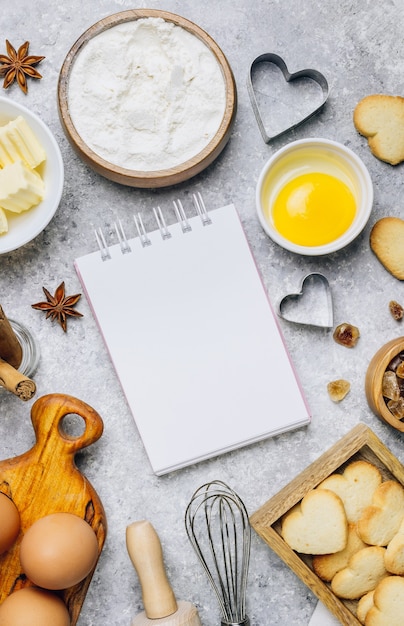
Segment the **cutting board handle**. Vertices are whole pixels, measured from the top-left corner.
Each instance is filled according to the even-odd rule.
[[[103,422],[99,414],[90,406],[81,400],[64,394],[49,394],[39,398],[33,405],[31,411],[31,418],[36,436],[37,444],[40,448],[51,447],[54,453],[63,450],[63,454],[74,455],[78,451],[97,441],[103,433]],[[84,430],[81,435],[75,436],[69,435],[63,428],[62,420],[69,414],[76,414],[84,420]]]

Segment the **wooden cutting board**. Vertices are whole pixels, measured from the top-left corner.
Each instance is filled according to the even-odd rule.
[[[19,560],[19,546],[24,533],[37,519],[56,512],[66,512],[78,515],[87,521],[93,529],[97,537],[100,556],[106,536],[107,527],[104,509],[96,492],[89,482],[80,472],[75,463],[76,453],[98,440],[103,433],[103,422],[97,412],[84,402],[68,395],[58,394],[51,394],[40,397],[32,406],[31,417],[37,441],[30,450],[23,454],[14,458],[0,461],[0,491],[12,498],[20,514],[21,528],[18,538],[12,548],[0,557],[0,603],[12,592],[32,584],[22,572]],[[65,602],[71,617],[71,626],[75,626],[96,566],[89,575],[75,586],[59,592]],[[70,436],[63,428],[63,418],[69,415],[79,415],[83,421],[83,432],[78,436]]]

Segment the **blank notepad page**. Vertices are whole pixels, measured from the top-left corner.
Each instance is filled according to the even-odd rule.
[[[77,259],[75,265],[132,412],[154,472],[162,474],[302,425],[309,423],[309,412],[234,206],[229,205],[209,212],[212,223],[204,226],[199,216],[189,219],[192,231],[184,233],[179,223],[168,227],[172,238],[163,239],[159,229],[148,234],[152,245],[142,247],[139,237],[128,240],[132,251],[123,255],[119,245],[110,246],[111,258],[103,261],[98,251]]]

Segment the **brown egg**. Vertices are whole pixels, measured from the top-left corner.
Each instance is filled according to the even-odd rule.
[[[27,530],[21,542],[20,549],[20,559],[22,570],[35,585],[52,590],[63,589],[73,586],[85,578],[95,566],[98,556],[98,544],[96,536],[90,525],[83,519],[76,515],[68,513],[54,513],[39,519]]]
[[[67,608],[62,599],[55,594],[49,591],[28,587],[19,590],[8,596],[0,606],[0,626],[70,626],[71,622]]]
[[[15,504],[9,497],[2,493],[0,493],[0,554],[5,552],[12,546],[18,535],[20,528],[20,518],[19,513]]]

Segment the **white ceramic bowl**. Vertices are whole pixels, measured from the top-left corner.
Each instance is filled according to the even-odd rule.
[[[371,213],[373,202],[373,185],[368,171],[361,159],[352,150],[337,142],[325,139],[314,138],[295,141],[283,147],[272,156],[261,171],[256,188],[256,207],[259,219],[263,229],[273,241],[289,251],[303,255],[312,256],[330,254],[348,245],[358,236],[365,226]],[[343,234],[333,241],[324,245],[310,246],[301,245],[291,242],[279,233],[276,229],[271,218],[271,207],[281,188],[295,177],[308,172],[320,172],[332,175],[338,178],[348,186],[354,196],[357,208],[354,220],[351,225]]]
[[[47,157],[46,161],[38,169],[45,182],[45,196],[41,203],[25,212],[18,214],[14,214],[8,211],[7,215],[9,226],[8,232],[0,236],[0,254],[8,253],[26,244],[40,234],[50,221],[58,208],[62,194],[64,179],[64,167],[60,149],[51,131],[39,117],[24,106],[5,97],[0,97],[0,122],[1,126],[20,115],[25,118],[28,124],[45,150]]]

